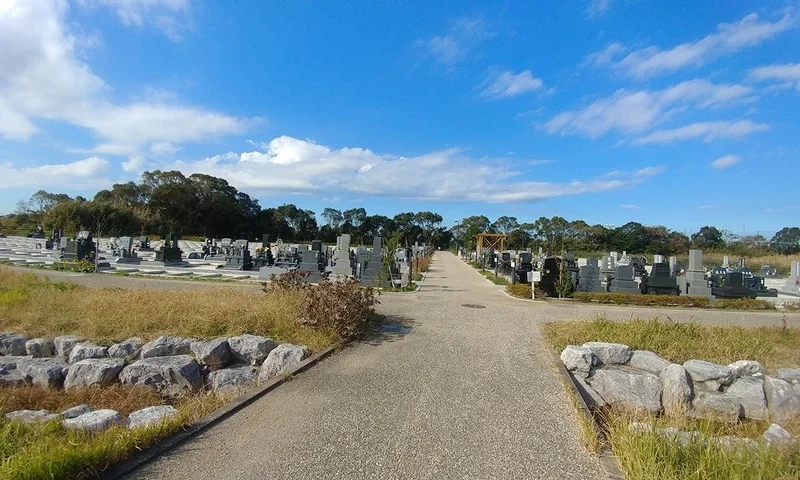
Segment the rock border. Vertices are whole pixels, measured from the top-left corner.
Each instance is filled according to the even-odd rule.
[[[587,399],[583,395],[573,379],[573,377],[561,361],[559,352],[552,348],[548,348],[552,362],[565,383],[569,386],[570,392],[567,392],[568,395],[572,394],[578,403],[579,408],[578,415],[582,415],[592,423],[595,435],[601,440],[601,446],[600,451],[597,455],[600,464],[608,480],[625,480],[624,476],[614,453],[606,439],[598,419],[591,411],[587,403]]]
[[[135,452],[126,460],[111,466],[100,474],[101,480],[117,480],[132,474],[160,456],[226,419],[249,405],[285,382],[293,375],[303,372],[327,357],[344,346],[344,343],[337,343],[309,357],[263,384],[250,390],[212,412],[204,418],[167,437],[160,440],[148,448]]]

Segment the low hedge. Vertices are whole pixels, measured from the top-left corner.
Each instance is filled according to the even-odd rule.
[[[739,310],[776,310],[775,305],[764,300],[747,298],[739,299],[713,299],[709,297],[700,296],[650,295],[623,293],[597,292],[575,292],[572,298],[585,303],[594,303],[620,305],[671,307],[732,309]]]

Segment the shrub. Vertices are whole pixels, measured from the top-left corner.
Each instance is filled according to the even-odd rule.
[[[356,278],[348,278],[336,281],[324,280],[316,285],[306,284],[305,279],[310,273],[296,270],[272,277],[271,283],[265,283],[263,290],[269,295],[279,295],[285,293],[294,293],[299,295],[299,323],[319,330],[335,332],[340,338],[353,338],[366,330],[374,316],[374,306],[379,303],[377,297],[379,293],[376,289],[361,286]]]
[[[775,310],[776,308],[775,304],[769,302],[761,299],[742,298],[740,299],[717,299],[714,303],[714,308],[723,309],[748,310]]]
[[[530,299],[532,295],[532,289],[531,285],[521,284],[511,284],[506,286],[506,291],[511,295],[515,297],[522,298]]]
[[[70,271],[80,273],[91,273],[95,272],[95,264],[91,262],[82,260],[81,261],[67,262],[54,262],[51,268],[58,271]]]
[[[641,295],[626,293],[594,292],[576,292],[572,295],[576,300],[587,303],[594,303],[624,305],[651,306],[690,307],[697,308],[711,308],[710,298],[699,296],[651,295]]]

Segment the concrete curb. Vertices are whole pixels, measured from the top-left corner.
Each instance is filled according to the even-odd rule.
[[[592,413],[587,404],[585,399],[576,386],[571,375],[561,361],[559,356],[556,351],[550,348],[549,350],[554,366],[570,389],[571,393],[576,399],[580,408],[579,414],[591,421],[594,428],[594,434],[600,438],[602,443],[601,450],[598,455],[598,459],[605,473],[608,480],[625,480],[618,462],[611,449],[604,437],[602,428],[596,418]]]
[[[204,418],[166,438],[146,449],[133,454],[130,458],[110,467],[100,474],[100,478],[104,480],[117,480],[133,473],[158,457],[224,420],[255,401],[285,382],[292,376],[302,372],[324,359],[343,346],[343,342],[325,349],[303,361],[290,369],[282,375],[271,380],[264,384],[254,388],[225,405],[217,409]]]

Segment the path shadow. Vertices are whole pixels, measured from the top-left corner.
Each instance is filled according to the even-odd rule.
[[[372,346],[378,346],[384,343],[394,342],[403,339],[406,335],[410,334],[419,323],[407,317],[396,315],[378,315],[373,326],[364,336],[361,341],[354,343],[366,344]]]

